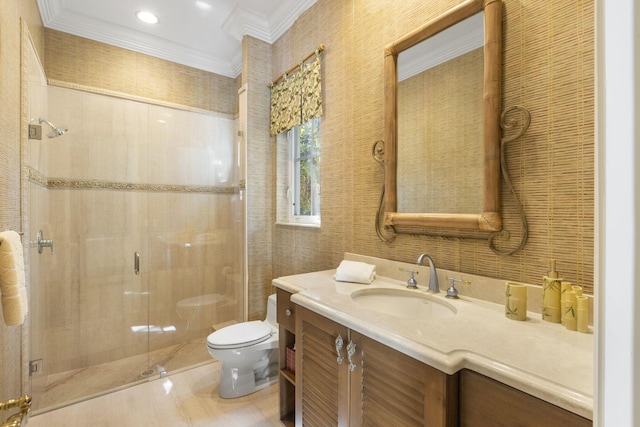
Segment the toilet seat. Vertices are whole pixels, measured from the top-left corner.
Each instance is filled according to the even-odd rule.
[[[214,349],[226,349],[231,348],[244,347],[259,343],[266,340],[272,336],[272,329],[262,321],[251,321],[236,324],[225,327],[211,334],[207,338],[207,347]]]

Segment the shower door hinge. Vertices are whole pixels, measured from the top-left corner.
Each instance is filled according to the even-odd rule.
[[[29,363],[29,376],[31,376],[34,374],[40,374],[42,371],[42,366],[43,360],[41,359],[37,359],[35,360],[31,360]]]
[[[42,127],[41,125],[29,124],[28,127],[28,139],[32,139],[41,140],[42,138]]]

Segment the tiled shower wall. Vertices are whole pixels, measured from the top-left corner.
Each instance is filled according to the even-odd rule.
[[[242,228],[237,174],[234,118],[226,115],[188,111],[60,87],[48,87],[49,120],[58,125],[66,124],[70,129],[64,136],[54,139],[44,138],[41,144],[48,160],[42,170],[32,170],[32,180],[47,188],[45,223],[32,225],[42,227],[55,246],[53,256],[46,250],[41,256],[51,267],[44,290],[47,301],[45,312],[47,365],[50,374],[126,357],[204,336],[213,324],[242,319],[242,282],[232,279],[242,272]],[[228,298],[212,321],[198,329],[177,314],[177,303],[183,299],[206,294],[225,294]],[[141,275],[133,274],[133,255],[137,250],[141,258]],[[147,338],[148,324],[152,332]]]

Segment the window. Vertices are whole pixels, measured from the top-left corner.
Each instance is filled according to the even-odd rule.
[[[278,223],[320,226],[320,145],[319,118],[315,118],[301,125],[293,127],[286,134],[286,168],[287,172],[285,181],[281,182],[285,162],[278,160],[278,181],[283,183],[287,190],[279,192]],[[284,154],[283,150],[279,150],[279,155]]]

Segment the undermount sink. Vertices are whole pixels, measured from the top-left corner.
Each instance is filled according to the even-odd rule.
[[[356,291],[351,294],[352,300],[364,308],[397,317],[415,320],[426,320],[445,319],[455,316],[457,310],[451,305],[443,301],[439,301],[432,296],[413,290],[377,288]]]

